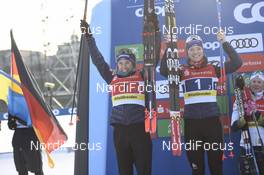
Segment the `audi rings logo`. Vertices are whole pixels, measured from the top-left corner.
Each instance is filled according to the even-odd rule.
[[[234,10],[234,16],[237,21],[241,23],[246,24],[257,22],[264,22],[264,18],[263,13],[261,15],[261,9],[264,8],[264,2],[259,2],[253,5],[252,3],[244,3],[237,6]],[[244,15],[249,13],[248,12],[249,10],[250,15],[246,16]]]
[[[244,38],[242,39],[232,39],[230,42],[230,43],[234,49],[240,48],[238,49],[247,48],[253,48],[257,47],[259,43],[257,38]]]
[[[231,35],[227,36],[226,38],[227,40],[238,53],[243,53],[258,52],[262,52],[263,50],[263,40],[262,33],[249,33],[249,34]]]

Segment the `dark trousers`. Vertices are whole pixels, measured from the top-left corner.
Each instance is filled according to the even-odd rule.
[[[192,175],[205,175],[205,163],[204,156],[206,151],[207,153],[208,163],[211,175],[223,175],[223,167],[222,158],[224,146],[223,139],[223,132],[222,125],[220,121],[219,117],[212,117],[214,118],[198,119],[185,119],[184,122],[185,140],[185,144],[190,142],[195,143],[197,142],[199,146],[186,150],[188,160],[192,169]],[[209,149],[208,145],[212,145],[215,144],[214,148],[220,148],[216,150]]]
[[[255,172],[256,170],[256,168],[249,166],[256,166],[256,164],[260,175],[264,175],[264,147],[258,146],[252,148],[254,148],[254,153],[256,160],[257,165],[252,157],[250,160],[244,160],[246,159],[244,155],[245,155],[245,149],[242,147],[240,147],[240,157],[239,164],[241,175],[249,175],[253,174],[249,172]],[[251,168],[252,168],[252,170],[248,169]],[[255,174],[257,173],[252,173]]]
[[[133,175],[133,165],[135,165],[137,172],[138,175],[151,175],[152,153],[152,142],[149,134],[145,132],[145,130],[144,123],[140,123],[138,124],[134,124],[126,126],[122,125],[115,125],[114,128],[114,141],[117,159],[118,163],[119,173],[121,175]]]
[[[37,146],[39,141],[38,140],[32,128],[24,128],[22,129],[16,129],[13,138],[12,142],[13,148],[14,164],[15,162],[16,169],[19,174],[20,175],[28,175],[28,171],[29,171],[36,174],[34,175],[43,175],[42,164],[41,148],[39,147],[38,151],[33,145]]]

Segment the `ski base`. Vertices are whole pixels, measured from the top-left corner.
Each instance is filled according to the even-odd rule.
[[[245,174],[250,175],[256,175],[258,174],[255,166],[255,161],[253,156],[252,155],[250,156],[240,156],[240,162],[241,160],[240,166],[241,164],[240,169],[240,173],[243,175]]]
[[[181,136],[180,121],[181,123],[180,112],[178,111],[170,111],[171,123],[170,121],[171,131],[171,139],[172,145],[173,145],[177,146],[172,149],[172,154],[175,156],[181,156],[182,152],[181,147]]]
[[[156,120],[157,122],[156,111],[153,109],[152,108],[150,112],[146,107],[145,112],[145,132],[149,133],[153,135],[154,134],[155,136],[156,132]]]

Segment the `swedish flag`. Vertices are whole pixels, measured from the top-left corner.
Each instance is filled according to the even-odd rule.
[[[0,80],[1,84],[0,89],[0,99],[1,103],[0,108],[1,106],[0,112],[7,112],[11,114],[12,116],[16,116],[27,124],[27,126],[31,126],[31,120],[28,108],[26,103],[25,98],[21,89],[20,84],[17,80],[13,79],[12,77],[1,70],[0,71]]]
[[[0,83],[1,81],[0,88],[0,112],[7,112],[8,95],[8,89],[11,83],[11,80],[8,78],[8,74],[7,74],[1,70],[0,71]]]

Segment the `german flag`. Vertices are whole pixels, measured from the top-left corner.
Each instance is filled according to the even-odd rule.
[[[60,147],[67,140],[67,136],[60,125],[52,112],[50,106],[46,104],[43,96],[31,72],[24,63],[20,53],[13,37],[12,31],[10,32],[11,38],[11,47],[12,45],[11,52],[13,65],[13,73],[14,75],[16,70],[18,77],[21,83],[21,88],[27,104],[29,111],[33,127],[36,134],[39,140],[46,150],[48,156],[54,150]],[[51,168],[54,166],[53,162],[49,159]]]

